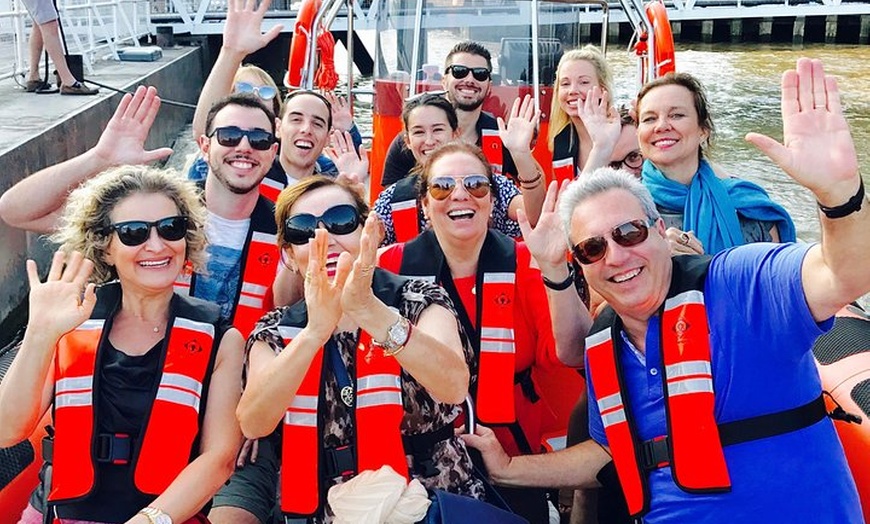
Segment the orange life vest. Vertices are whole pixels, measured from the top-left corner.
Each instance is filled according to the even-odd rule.
[[[280,193],[286,186],[286,175],[284,175],[285,180],[282,182],[274,179],[268,176],[264,177],[260,184],[259,189],[260,194],[272,203],[276,202]]]
[[[479,334],[473,345],[479,349],[479,363],[475,402],[477,417],[481,422],[493,424],[516,423],[514,391],[515,364],[514,311],[517,271],[529,267],[530,254],[526,246],[490,229],[481,250],[477,283],[482,290],[478,297],[476,331],[468,324],[465,329],[473,339],[475,331]],[[401,250],[399,256],[386,252],[380,261],[381,267],[401,275],[428,280],[445,286],[449,290],[452,280],[444,275],[444,270],[448,271],[441,248],[431,230],[425,232],[404,246],[394,246],[394,250]],[[456,303],[457,309],[461,308],[461,303]]]
[[[395,183],[390,205],[394,231],[397,243],[407,242],[416,237],[420,232],[420,221],[417,196],[418,197],[417,185],[420,178],[416,175],[412,175],[404,178]]]
[[[271,287],[277,273],[279,254],[277,246],[277,229],[274,218],[274,205],[261,195],[252,213],[249,231],[242,254],[241,278],[238,287],[238,293],[232,317],[232,323],[244,337],[248,336],[258,320],[272,308]],[[181,274],[175,284],[175,292],[184,295],[195,295],[197,274]]]
[[[134,467],[133,484],[141,493],[157,495],[161,494],[195,456],[204,412],[204,388],[214,364],[213,360],[221,336],[216,327],[220,321],[218,307],[176,295],[173,299],[167,336],[164,340],[162,370],[152,406],[139,440],[132,448],[130,460]],[[94,489],[98,444],[94,426],[95,418],[94,404],[99,395],[98,366],[100,350],[104,347],[120,297],[119,286],[103,286],[100,292],[98,305],[92,318],[61,338],[58,343],[55,363],[54,422],[56,436],[53,441],[51,486],[47,501],[52,504],[82,500]]]
[[[560,183],[565,180],[572,180],[576,178],[577,174],[577,169],[576,160],[579,156],[579,138],[576,133],[572,124],[569,122],[567,126],[555,137],[554,141],[552,157],[552,170],[554,179]]]
[[[485,157],[491,166],[493,174],[503,174],[504,168],[503,163],[504,159],[503,146],[498,129],[480,129],[481,138],[480,143],[481,149]]]
[[[816,423],[825,416],[824,401],[821,396],[803,405],[781,411],[720,424],[716,422],[710,339],[703,292],[710,257],[685,255],[672,258],[673,267],[671,287],[660,312],[661,318],[660,336],[663,368],[662,376],[668,434],[642,443],[639,439],[623,384],[622,367],[618,354],[621,344],[622,321],[608,306],[597,319],[586,342],[587,371],[594,389],[600,414],[617,473],[631,515],[637,517],[649,510],[650,494],[646,475],[649,470],[670,465],[675,483],[688,493],[718,493],[730,491],[731,483],[723,450],[724,446],[770,437],[802,429]]]
[[[386,464],[407,478],[408,468],[400,428],[404,413],[401,384],[401,368],[396,358],[384,356],[381,349],[372,347],[370,334],[363,331],[359,335],[358,350],[355,354],[355,402],[353,411],[356,442],[354,448],[356,464],[350,464],[356,469],[338,472],[341,474],[353,474],[366,470],[375,470]],[[321,387],[324,381],[322,348],[314,357],[284,417],[282,448],[282,470],[289,473],[281,476],[281,510],[286,514],[298,517],[307,517],[317,514],[325,499],[323,477],[326,470],[323,460],[322,438],[323,428],[319,425],[322,394]],[[286,348],[307,322],[307,313],[304,301],[296,304],[286,311],[278,326]],[[395,287],[392,292],[377,295],[389,305],[396,304],[399,296]],[[378,269],[375,274],[376,282],[381,280]],[[384,286],[373,286],[377,290],[385,290]]]

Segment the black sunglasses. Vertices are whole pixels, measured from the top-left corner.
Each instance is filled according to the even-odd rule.
[[[118,239],[126,246],[138,246],[149,240],[151,228],[155,228],[159,236],[166,241],[177,241],[184,238],[189,228],[188,218],[184,216],[171,216],[153,222],[145,221],[128,221],[116,223],[109,226],[102,232],[107,235],[114,231],[118,235]]]
[[[475,80],[482,82],[490,79],[491,71],[485,67],[478,67],[470,68],[466,66],[453,64],[447,67],[445,71],[446,74],[451,74],[454,78],[459,79],[464,78],[471,72]]]
[[[284,241],[296,245],[303,245],[315,236],[315,231],[320,223],[330,233],[336,235],[344,235],[354,232],[362,222],[361,215],[355,206],[348,204],[344,204],[329,208],[322,215],[318,216],[307,213],[298,214],[288,217],[285,221]]]
[[[453,193],[457,185],[457,182],[461,183],[467,193],[476,198],[482,198],[490,194],[490,180],[484,175],[474,174],[476,175],[470,175],[458,180],[450,176],[439,176],[430,180],[428,184],[428,192],[430,196],[436,200],[445,200]]]
[[[237,147],[241,142],[242,138],[247,137],[250,146],[254,149],[264,151],[269,149],[276,141],[274,134],[261,128],[256,128],[248,130],[244,130],[236,126],[227,126],[214,129],[211,134],[207,135],[209,138],[216,137],[219,144],[225,147]]]
[[[628,153],[622,160],[612,162],[608,165],[614,169],[622,169],[624,165],[628,169],[637,169],[642,166],[644,159],[643,155],[637,149]]]
[[[649,234],[649,228],[655,221],[648,223],[643,220],[632,220],[616,227],[611,230],[610,235],[617,244],[623,247],[632,247],[645,241]],[[607,240],[604,236],[600,235],[583,240],[572,247],[573,257],[581,264],[592,264],[602,259],[605,255],[607,247]]]

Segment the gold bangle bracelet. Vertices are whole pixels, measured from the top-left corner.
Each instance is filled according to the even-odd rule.
[[[403,345],[392,351],[390,351],[384,350],[383,355],[386,357],[394,357],[404,350],[407,345],[407,343]]]

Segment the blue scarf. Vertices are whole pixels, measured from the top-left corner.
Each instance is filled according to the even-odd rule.
[[[712,254],[734,246],[746,244],[737,214],[751,220],[774,222],[777,226],[781,242],[794,242],[796,237],[794,224],[785,209],[771,200],[763,188],[751,182],[735,178],[722,179],[717,177],[708,163],[701,159],[698,170],[689,186],[668,179],[648,160],[643,163],[642,176],[643,183],[650,191],[656,204],[663,208],[683,212],[683,230],[692,231],[702,243],[706,252]]]

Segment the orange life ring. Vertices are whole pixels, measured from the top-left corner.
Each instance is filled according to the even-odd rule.
[[[295,24],[293,35],[290,46],[287,71],[284,81],[285,86],[289,88],[297,88],[302,87],[303,73],[306,69],[307,63],[309,42],[311,38],[316,38],[316,33],[311,32],[315,17],[321,6],[321,0],[303,0]]]
[[[652,28],[654,37],[654,51],[653,62],[650,68],[652,78],[660,77],[670,73],[675,72],[675,62],[674,43],[672,31],[665,6],[661,0],[655,0],[645,5],[646,13],[652,24]]]

